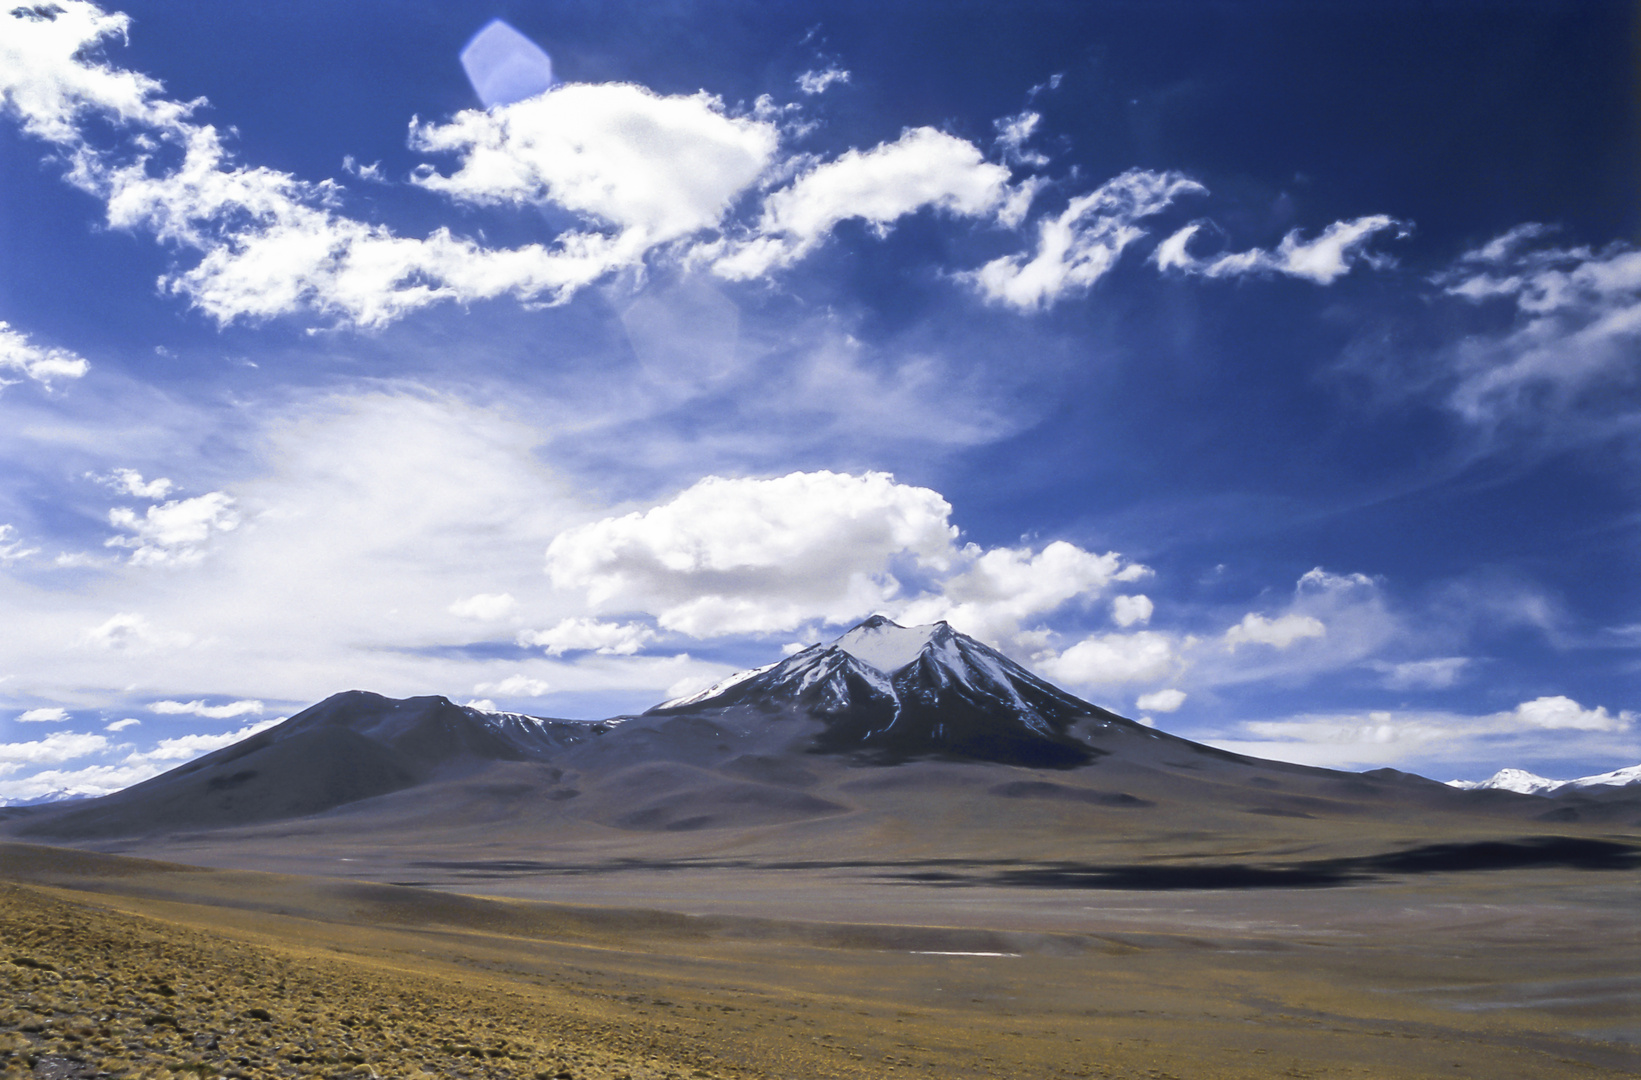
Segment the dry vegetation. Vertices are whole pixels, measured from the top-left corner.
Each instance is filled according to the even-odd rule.
[[[127,1077],[156,1080],[172,1077],[413,1077],[426,1073],[445,1077],[552,1080],[591,1078],[714,1077],[721,1074],[700,1062],[664,1060],[636,1038],[533,1012],[518,996],[281,952],[157,922],[67,903],[30,889],[0,884],[0,1068],[0,1077]]]
[[[876,885],[848,875],[714,871],[696,883],[778,914],[788,894],[829,899],[836,921],[667,912],[633,906],[642,876],[655,892],[688,884],[674,872],[619,876],[624,898],[594,906],[505,900],[320,877],[214,870],[55,848],[0,843],[0,1079],[88,1077],[199,1080],[215,1077],[494,1078],[498,1080],[755,1080],[1086,1078],[1090,1080],[1400,1080],[1477,1077],[1493,1080],[1587,1080],[1637,1075],[1635,871],[1538,870],[1430,877],[1359,887],[1147,894]]]

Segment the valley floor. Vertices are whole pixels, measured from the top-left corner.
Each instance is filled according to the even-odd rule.
[[[59,848],[0,843],[0,1076],[283,1076],[567,1078],[1090,1077],[1123,1078],[1482,1077],[1492,1080],[1634,1076],[1641,1067],[1641,919],[1636,915],[1637,872],[1550,867],[1391,878],[1337,888],[1147,891],[880,883],[851,905],[846,877],[696,871],[671,881],[703,895],[715,883],[724,902],[699,915],[651,902],[669,892],[666,871],[632,872],[621,886],[581,884],[578,904],[486,897],[336,878],[208,869]]]

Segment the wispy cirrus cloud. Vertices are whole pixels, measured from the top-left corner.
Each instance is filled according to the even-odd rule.
[[[1199,221],[1179,230],[1158,245],[1151,259],[1162,271],[1211,278],[1280,275],[1302,278],[1326,286],[1350,272],[1359,263],[1377,269],[1393,265],[1392,256],[1369,250],[1369,245],[1380,233],[1393,232],[1399,237],[1408,235],[1409,225],[1385,215],[1375,215],[1329,224],[1315,238],[1306,241],[1297,229],[1286,234],[1273,251],[1258,248],[1206,257],[1193,256],[1188,246],[1206,227]]]
[[[1137,222],[1162,212],[1182,195],[1206,193],[1206,187],[1180,173],[1133,170],[1118,176],[1092,192],[1072,198],[1061,213],[1036,222],[1036,251],[1000,257],[963,276],[986,299],[1024,311],[1036,311],[1052,305],[1063,297],[1084,292],[1110,271],[1127,247],[1147,234]]]
[[[1556,230],[1530,222],[1510,230],[1464,255],[1433,280],[1446,294],[1478,307],[1500,309],[1508,318],[1504,329],[1468,336],[1447,354],[1453,379],[1447,400],[1459,415],[1477,424],[1543,426],[1574,419],[1586,437],[1626,430],[1635,433],[1641,420],[1641,250],[1620,241],[1603,248],[1546,246],[1542,242]]]

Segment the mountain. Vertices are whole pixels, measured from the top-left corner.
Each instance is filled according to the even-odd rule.
[[[1583,789],[1622,788],[1641,784],[1641,765],[1635,765],[1600,774],[1569,780],[1551,780],[1520,769],[1505,768],[1483,781],[1449,781],[1447,785],[1463,790],[1502,790],[1531,795],[1550,795]]]
[[[30,811],[0,824],[14,834],[83,841],[168,835],[194,845],[209,830],[247,830],[305,817],[301,835],[367,838],[372,846],[433,836],[462,848],[511,843],[532,851],[549,842],[608,853],[617,843],[637,843],[635,859],[675,850],[672,832],[753,837],[792,827],[843,852],[859,846],[1014,851],[1031,837],[1048,851],[1072,836],[1114,835],[1145,820],[1175,836],[1211,828],[1241,836],[1254,813],[1273,821],[1446,811],[1543,814],[1543,800],[1491,788],[1468,792],[1389,769],[1357,774],[1243,757],[1157,731],[1075,697],[943,622],[906,628],[876,615],[837,638],[635,715],[584,723],[480,711],[437,696],[397,700],[359,691],[338,694],[257,735],[110,796]],[[1557,805],[1558,820],[1609,819],[1630,807]],[[282,825],[267,836],[298,835]]]
[[[906,628],[875,615],[831,643],[813,645],[779,663],[737,675],[699,693],[655,706],[646,716],[694,715],[750,709],[762,712],[796,711],[821,722],[811,751],[851,755],[876,764],[894,764],[922,758],[982,761],[1062,769],[1087,763],[1100,753],[1076,729],[1123,727],[1144,731],[1142,726],[1072,696],[1042,680],[998,652],[942,623]]]
[[[360,690],[336,694],[280,724],[151,779],[102,798],[83,801],[39,821],[27,821],[25,834],[67,837],[186,828],[203,829],[304,816],[444,778],[475,772],[495,762],[546,761],[578,742],[607,730],[607,725],[481,712],[437,695],[397,700]]]

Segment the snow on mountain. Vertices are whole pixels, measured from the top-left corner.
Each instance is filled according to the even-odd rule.
[[[732,687],[757,676],[775,667],[779,661],[756,668],[737,672],[703,689],[690,694],[667,700],[655,707],[652,711],[669,710],[699,703],[718,696]]]
[[[1450,780],[1447,785],[1464,790],[1494,789],[1534,795],[1549,795],[1568,788],[1619,787],[1641,783],[1641,764],[1600,774],[1569,780],[1554,780],[1538,776],[1521,769],[1505,768],[1483,781]]]
[[[916,660],[942,623],[908,627],[902,627],[881,616],[874,616],[838,638],[832,645],[886,674],[891,674]]]
[[[1069,733],[1073,723],[1137,726],[1058,689],[976,640],[957,632],[944,622],[905,628],[878,614],[831,642],[811,646],[776,664],[735,675],[706,690],[655,706],[646,716],[741,708],[794,710],[821,720],[826,727],[815,743],[820,752],[864,754],[888,761],[934,756],[1052,766],[1080,765],[1094,755],[1086,743]]]
[[[1575,787],[1620,786],[1641,783],[1641,764],[1564,782],[1564,786]]]
[[[1457,780],[1449,781],[1447,785],[1464,790],[1496,789],[1522,794],[1546,794],[1564,783],[1541,777],[1521,769],[1505,768],[1483,781],[1467,781]]]

